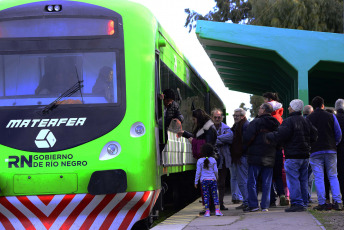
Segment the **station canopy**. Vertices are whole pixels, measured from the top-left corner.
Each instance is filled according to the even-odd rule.
[[[344,34],[339,34],[268,27],[206,21],[198,21],[196,31],[197,37],[216,68],[226,87],[231,90],[257,95],[261,95],[265,92],[277,92],[286,110],[291,100],[298,98],[304,101],[306,106],[315,95],[323,97],[327,106],[333,107],[335,102],[339,98],[344,98]]]

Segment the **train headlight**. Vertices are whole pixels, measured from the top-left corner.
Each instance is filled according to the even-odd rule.
[[[108,145],[107,150],[108,154],[112,155],[116,155],[118,153],[118,149],[117,145],[113,144],[109,144],[111,145]]]
[[[51,12],[58,12],[62,10],[62,5],[46,5],[45,8],[46,11]]]
[[[61,10],[61,6],[59,5],[55,5],[54,7],[54,11],[58,12],[59,11]]]
[[[141,122],[137,122],[133,124],[130,130],[130,135],[133,137],[139,137],[144,135],[146,130],[144,124]]]
[[[52,12],[54,10],[54,6],[53,5],[49,5],[46,7],[47,11]]]
[[[121,146],[118,142],[112,141],[104,145],[104,146],[101,151],[99,158],[99,160],[107,160],[112,159],[118,156],[121,152]]]

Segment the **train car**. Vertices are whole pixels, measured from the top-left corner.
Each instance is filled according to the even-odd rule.
[[[162,206],[163,195],[169,186],[173,200],[177,202],[185,198],[179,194],[182,184],[192,184],[195,167],[190,145],[184,138],[176,138],[175,129],[171,126],[165,135],[159,122],[163,122],[163,107],[159,95],[165,88],[172,88],[176,93],[184,119],[183,129],[192,131],[191,109],[202,108],[208,111],[214,107],[224,108],[222,101],[191,66],[149,10],[139,4],[124,0],[103,1],[91,0],[70,1],[58,0],[43,1],[31,0],[0,0],[0,7],[0,205],[0,229],[131,229],[136,222],[149,220]],[[167,142],[163,149],[158,149],[162,142]]]

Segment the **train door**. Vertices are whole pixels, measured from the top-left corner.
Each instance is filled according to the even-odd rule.
[[[164,148],[165,144],[167,140],[165,129],[165,125],[164,124],[165,122],[163,114],[164,114],[164,110],[163,101],[161,97],[162,93],[161,91],[160,70],[160,60],[158,52],[155,57],[155,93],[156,97],[155,110],[155,118],[158,125],[158,130],[156,133],[156,142],[158,158],[160,164],[161,166],[162,162],[161,154]]]

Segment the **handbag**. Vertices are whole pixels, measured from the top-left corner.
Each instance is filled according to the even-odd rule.
[[[199,158],[203,157],[200,151],[202,146],[206,143],[205,139],[199,139],[193,138],[192,141],[192,153],[194,158],[198,160]]]

